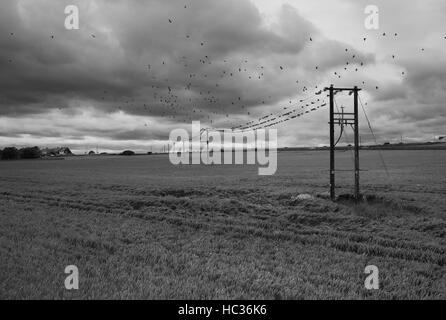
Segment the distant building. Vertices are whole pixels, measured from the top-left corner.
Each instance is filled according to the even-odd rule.
[[[69,156],[74,155],[68,147],[57,147],[55,148],[46,148],[41,150],[42,154],[42,156],[52,157],[59,156]]]
[[[126,150],[121,153],[120,154],[120,155],[131,156],[135,155],[135,152],[130,150]]]

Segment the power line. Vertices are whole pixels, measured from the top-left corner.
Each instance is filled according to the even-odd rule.
[[[366,112],[364,106],[360,97],[359,96],[359,100],[367,122],[368,124],[369,130],[370,130],[376,146],[377,144],[378,146],[377,140],[370,122]],[[386,173],[387,177],[390,178],[390,176],[386,165],[384,159],[380,150],[378,148],[378,151],[381,161]]]

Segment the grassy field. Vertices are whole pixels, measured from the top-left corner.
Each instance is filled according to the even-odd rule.
[[[361,184],[363,192],[377,196],[371,203],[356,205],[350,202],[335,203],[317,198],[313,201],[293,201],[292,197],[300,193],[317,194],[328,190],[328,152],[280,152],[277,175],[260,177],[255,166],[172,166],[165,155],[126,157],[81,157],[58,161],[30,161],[0,162],[0,298],[27,298],[64,299],[78,298],[221,299],[245,298],[266,299],[446,299],[446,151],[382,151],[391,175],[386,176],[376,151],[361,151]],[[364,290],[364,267],[371,264],[379,267],[381,289],[372,291]],[[72,264],[77,265],[80,273],[79,291],[64,289],[64,267]],[[353,172],[339,171],[337,193],[352,193]],[[338,169],[349,169],[352,163],[351,152],[338,152]]]

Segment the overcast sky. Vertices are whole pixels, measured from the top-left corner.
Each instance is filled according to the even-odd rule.
[[[191,120],[201,120],[203,127],[227,128],[258,119],[264,115],[280,113],[301,106],[300,99],[307,102],[326,97],[313,94],[327,85],[362,87],[361,96],[379,142],[390,141],[429,141],[446,132],[446,2],[442,0],[372,0],[292,0],[286,1],[252,0],[87,0],[1,0],[0,8],[0,146],[16,145],[67,146],[81,153],[99,145],[101,151],[132,149],[140,151],[165,143],[171,130],[179,127],[190,128]],[[313,146],[328,144],[328,111],[325,107],[277,126],[280,146]],[[364,9],[369,3],[379,6],[380,30],[367,30],[364,26]],[[80,30],[66,30],[64,8],[70,4],[80,7]],[[360,119],[362,142],[373,142],[364,116]],[[351,107],[352,97],[336,97],[337,106]]]

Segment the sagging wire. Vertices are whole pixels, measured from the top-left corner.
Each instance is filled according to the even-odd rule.
[[[378,145],[377,140],[370,122],[366,112],[360,96],[358,95],[359,100],[367,122],[368,124],[369,129],[371,133],[375,143],[375,145]],[[390,178],[389,172],[384,160],[384,159],[380,150],[378,149],[379,156],[381,160],[383,166],[385,170],[387,178]]]
[[[238,125],[236,126],[232,126],[231,129],[240,129],[238,128],[244,129],[252,127],[257,126],[266,122],[276,120],[274,119],[269,119],[267,118],[278,117],[282,117],[283,115],[284,110],[291,109],[293,110],[289,112],[290,113],[297,112],[298,108],[296,107],[300,107],[303,109],[306,107],[310,107],[310,105],[302,106],[301,104],[306,101],[311,99],[315,99],[317,98],[317,100],[311,102],[311,106],[321,101],[317,97],[313,97],[313,95],[316,96],[320,95],[324,92],[322,90],[318,90],[313,92],[306,97],[301,99],[296,103],[290,106],[283,108],[283,110],[277,111],[261,117],[256,120],[252,120],[243,124]],[[269,120],[265,121],[261,122],[261,121],[267,119]],[[288,112],[284,113],[288,114]]]

